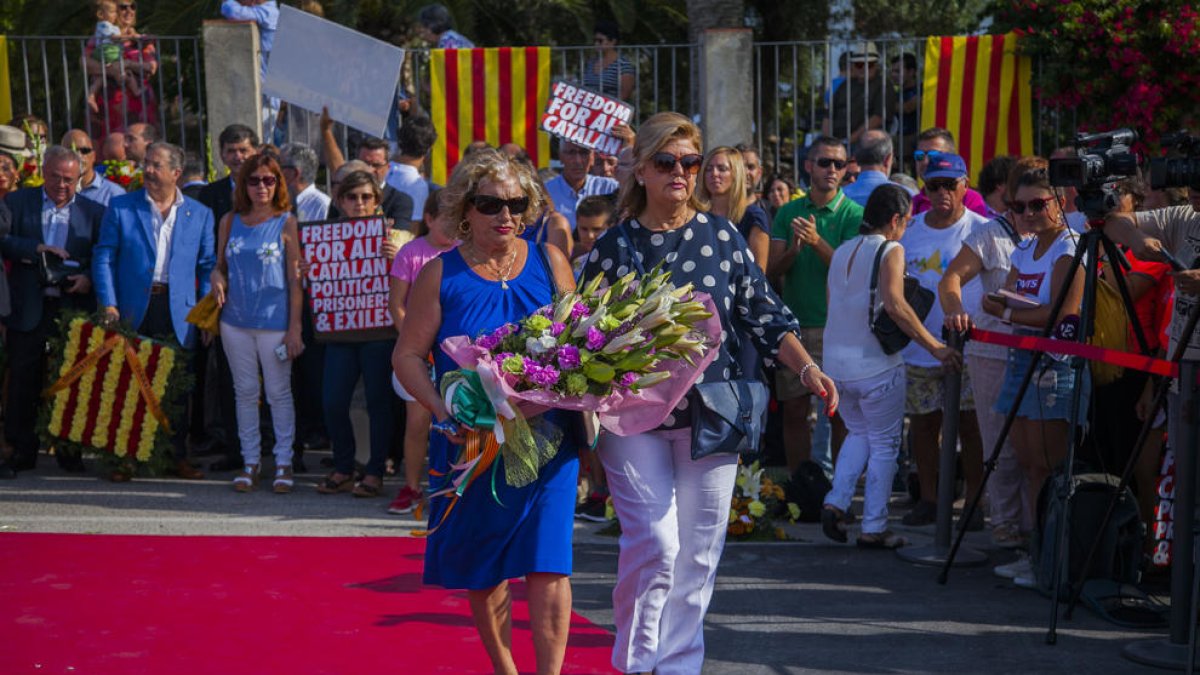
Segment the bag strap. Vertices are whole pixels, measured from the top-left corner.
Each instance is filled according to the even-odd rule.
[[[1014,226],[1002,214],[996,216],[996,219],[1014,244],[1021,244],[1021,238],[1017,233]]]
[[[629,233],[627,225],[629,221],[625,219],[618,227],[619,233],[622,239],[626,243],[632,263],[637,270],[640,276],[645,276],[646,272],[642,263],[637,255],[637,251],[634,245],[632,238]]]
[[[869,321],[868,326],[874,326],[875,322],[875,307],[878,283],[880,263],[885,253],[889,246],[892,242],[885,240],[878,248],[874,260],[870,279],[869,292]]]

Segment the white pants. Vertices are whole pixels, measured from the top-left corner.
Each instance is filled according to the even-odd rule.
[[[245,329],[220,322],[220,331],[223,347],[231,369],[235,393],[237,426],[243,459],[247,465],[259,465],[261,460],[261,439],[258,407],[260,394],[259,373],[260,364],[268,403],[271,409],[275,440],[274,456],[277,466],[291,467],[295,432],[295,415],[291,387],[291,360],[282,361],[275,355],[275,348],[283,343],[284,331]]]
[[[1028,507],[1029,501],[1026,496],[1029,486],[1012,447],[1011,435],[1006,438],[994,470],[987,483],[987,500],[993,526],[1003,525],[1014,526],[1025,532],[1033,531],[1034,518]],[[975,409],[981,436],[985,461],[990,457],[1004,424],[1005,415],[993,410],[1002,388],[1007,361],[967,354],[966,361],[971,374],[976,405]]]
[[[690,429],[652,432],[628,437],[604,435],[599,451],[621,528],[618,574],[613,596],[616,633],[612,664],[620,672],[651,672],[661,675],[694,675],[700,672],[704,658],[703,621],[713,590],[716,572],[724,544],[738,462],[737,455],[714,455],[693,461],[690,452]]]
[[[887,530],[888,504],[897,467],[897,460],[902,432],[905,405],[906,383],[906,368],[901,365],[877,375],[856,380],[836,382],[840,396],[839,410],[848,432],[836,462],[831,490],[824,502],[843,511],[848,509],[854,496],[858,479],[865,469],[864,510],[861,529],[864,534],[878,534]]]

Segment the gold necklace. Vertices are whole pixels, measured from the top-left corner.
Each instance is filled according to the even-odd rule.
[[[509,255],[506,267],[501,271],[499,266],[490,260],[481,260],[475,256],[475,245],[469,245],[467,252],[468,256],[473,264],[483,267],[498,278],[503,290],[508,290],[508,286],[507,282],[515,261],[517,251],[515,246]]]

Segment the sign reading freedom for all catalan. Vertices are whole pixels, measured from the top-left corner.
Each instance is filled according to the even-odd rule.
[[[612,128],[619,123],[629,124],[634,109],[627,103],[558,80],[553,85],[541,123],[541,128],[545,131],[575,144],[589,148],[606,155],[617,155],[622,146],[622,141],[610,135]]]
[[[388,311],[389,279],[389,262],[383,254],[382,246],[389,229],[382,215],[306,224],[301,227],[300,236],[304,259],[311,266],[307,276],[315,330],[318,334],[392,328],[393,322]]]

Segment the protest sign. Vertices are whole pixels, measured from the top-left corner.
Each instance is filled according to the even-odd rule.
[[[382,138],[395,100],[395,91],[404,57],[404,50],[311,14],[283,5],[263,87],[265,95],[277,97],[290,104],[315,112],[327,106],[333,119],[372,135]]]
[[[389,229],[383,216],[372,216],[367,218],[354,218],[304,224],[299,231],[304,259],[310,266],[307,276],[314,328],[318,334],[391,328],[393,324],[388,308],[390,261],[383,254],[382,246]]]
[[[553,86],[541,122],[541,128],[552,135],[607,155],[617,155],[622,146],[622,141],[611,135],[612,128],[619,123],[629,124],[633,113],[633,107],[617,99],[605,96],[558,80]]]

